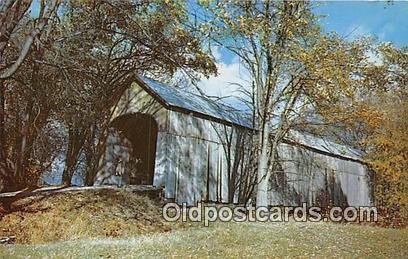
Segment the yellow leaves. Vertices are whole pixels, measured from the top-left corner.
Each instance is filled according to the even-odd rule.
[[[379,106],[376,111],[374,106],[366,109],[361,109],[359,114],[364,118],[366,123],[374,129],[365,141],[366,145],[370,146],[372,150],[367,158],[370,164],[373,165],[376,171],[376,177],[378,185],[376,192],[377,199],[384,203],[381,205],[394,206],[399,206],[403,215],[408,216],[408,132],[407,128],[408,122],[408,117],[404,115],[408,109],[408,100],[403,101],[396,105],[393,97],[388,94],[386,99],[379,98],[383,101],[375,105]]]
[[[383,113],[374,107],[370,106],[370,104],[366,102],[360,102],[362,103],[355,102],[356,110],[356,117],[363,121],[364,121],[365,124],[371,128],[377,128],[384,123],[383,117],[384,115]]]
[[[312,58],[311,57],[307,52],[303,51],[299,54],[300,61],[301,59],[304,63],[308,63],[312,62]]]
[[[304,26],[308,24],[309,24],[309,20],[302,18],[301,19],[297,19],[295,22],[295,26]]]

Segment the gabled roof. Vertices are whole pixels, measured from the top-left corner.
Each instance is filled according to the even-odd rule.
[[[149,93],[164,106],[169,109],[180,111],[187,113],[192,113],[196,116],[230,125],[233,125],[250,129],[252,128],[252,123],[249,115],[226,104],[222,103],[216,102],[206,97],[199,95],[174,87],[169,86],[157,81],[144,77],[139,76],[141,87],[145,89]]]
[[[208,98],[174,87],[162,83],[145,77],[138,76],[136,79],[140,86],[167,109],[185,113],[192,114],[197,117],[221,123],[240,127],[248,129],[253,129],[253,125],[251,119],[251,115],[223,103],[217,102]],[[339,144],[334,142],[305,133],[292,130],[285,142],[288,143],[295,143],[301,146],[318,152],[345,159],[361,162],[361,152],[348,146]]]

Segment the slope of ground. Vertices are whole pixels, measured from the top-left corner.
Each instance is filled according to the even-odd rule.
[[[148,257],[152,256],[159,257],[169,256],[182,257],[217,257],[221,258],[230,257],[301,257],[305,258],[314,257],[346,257],[407,258],[408,254],[407,240],[408,236],[408,229],[389,229],[365,226],[324,223],[247,223],[216,223],[209,227],[195,226],[184,229],[180,229],[165,233],[146,234],[124,239],[101,239],[85,241],[72,241],[42,245],[7,245],[0,246],[0,257],[24,257],[31,256],[35,258],[47,257],[69,257],[73,258],[82,257],[110,257],[114,258],[123,257]]]
[[[290,222],[282,223],[227,223],[217,222],[207,227],[194,223],[168,223],[162,218],[160,205],[151,199],[122,190],[108,190],[88,191],[80,193],[55,193],[49,196],[39,195],[19,199],[4,207],[0,206],[0,236],[16,236],[15,245],[0,245],[0,257],[32,257],[36,258],[51,257],[137,257],[141,256],[212,257],[281,257],[285,256],[310,257],[363,257],[372,256],[377,257],[408,258],[408,229],[391,229],[351,224],[311,223]]]
[[[89,191],[78,193],[56,193],[48,196],[40,195],[22,198],[10,204],[0,206],[0,237],[9,236],[15,236],[15,243],[28,243],[33,244],[78,239],[112,237],[125,237],[137,234],[168,231],[178,225],[166,223],[162,217],[160,205],[149,198],[121,190],[106,190]]]

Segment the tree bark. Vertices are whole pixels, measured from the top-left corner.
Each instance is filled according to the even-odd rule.
[[[88,130],[83,127],[78,126],[73,126],[69,129],[68,136],[69,134],[68,142],[68,146],[67,150],[66,155],[65,165],[62,177],[62,184],[69,186],[71,185],[74,170],[78,162],[79,155],[82,148],[84,144]]]
[[[99,157],[97,151],[96,152],[95,142],[96,130],[97,126],[94,124],[91,128],[84,146],[86,159],[87,167],[86,165],[85,180],[85,185],[89,186],[93,186],[95,178],[97,170]]]
[[[62,184],[66,186],[70,186],[73,174],[73,169],[75,165],[76,161],[76,157],[73,150],[74,150],[74,145],[72,139],[71,141],[72,136],[70,135],[69,137],[67,150],[66,154],[64,170],[62,176]]]
[[[258,133],[263,135],[259,140],[260,152],[258,162],[258,172],[257,178],[258,180],[257,185],[256,207],[266,207],[269,205],[268,198],[268,185],[269,181],[268,166],[269,157],[268,146],[269,141],[270,129],[269,123],[264,122],[262,132]]]
[[[5,81],[0,79],[0,162],[5,162],[6,153],[5,150],[6,146],[5,137]]]
[[[10,172],[7,166],[6,159],[6,152],[5,131],[5,89],[4,80],[0,80],[0,192],[1,192],[5,189],[8,184],[8,179],[7,179]]]
[[[15,62],[1,69],[0,70],[0,79],[6,79],[12,76],[22,64],[26,57],[34,41],[41,33],[44,29],[48,23],[49,19],[51,19],[54,14],[56,9],[58,5],[58,0],[52,0],[43,16],[39,18],[39,21],[36,27],[32,29],[28,36],[25,39],[20,52]],[[25,7],[22,11],[18,8],[12,11],[16,12],[20,12],[18,18],[12,21],[13,26],[17,26],[16,25],[22,18],[24,14],[27,10],[31,3],[31,1],[22,1],[26,3]],[[8,26],[9,22],[7,23],[0,23],[1,27]],[[7,36],[9,37],[12,31],[12,30],[8,29]]]

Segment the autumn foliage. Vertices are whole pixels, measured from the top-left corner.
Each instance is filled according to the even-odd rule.
[[[343,141],[363,151],[363,158],[375,172],[374,183],[375,202],[382,212],[382,218],[400,225],[408,216],[408,97],[408,52],[406,48],[398,49],[389,44],[379,44],[373,51],[378,59],[372,64],[367,64],[361,71],[359,79],[360,84],[355,85],[351,95],[340,98],[338,102],[332,103],[330,107],[326,106],[324,112],[326,122],[333,128],[337,126],[343,134]]]

